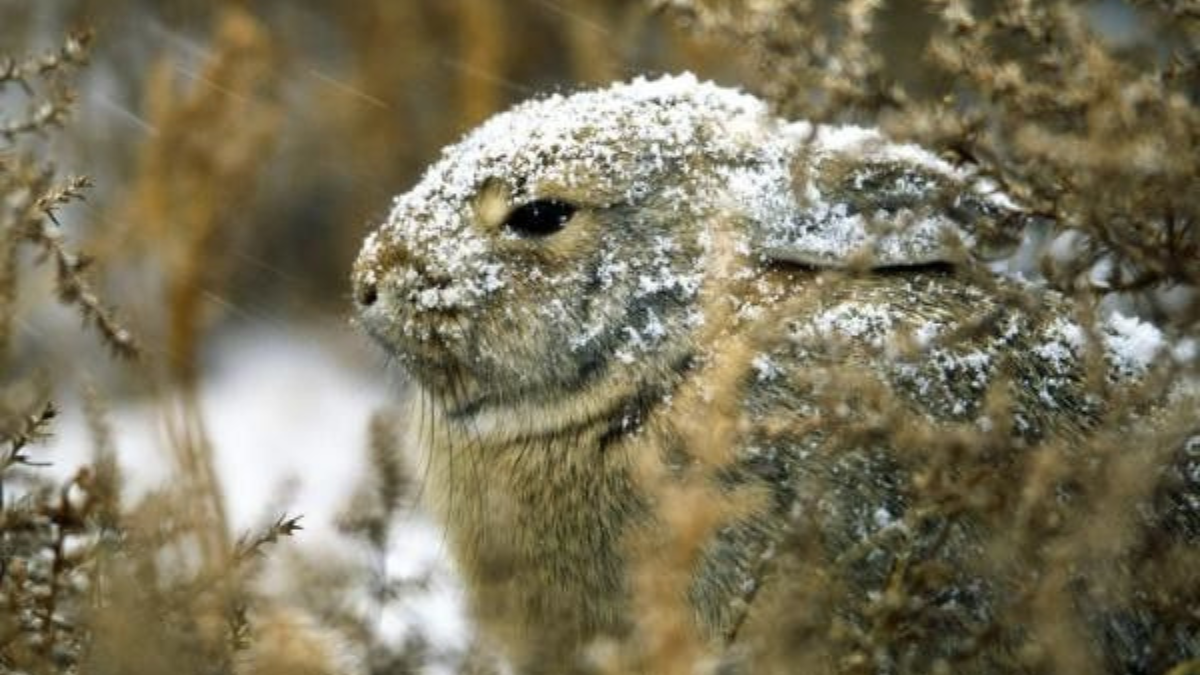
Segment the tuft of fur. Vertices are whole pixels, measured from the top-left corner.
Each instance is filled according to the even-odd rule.
[[[827,619],[861,633],[875,621],[877,599],[892,591],[898,569],[938,564],[946,571],[920,601],[936,610],[937,638],[909,645],[878,671],[957,663],[959,672],[1011,672],[1026,637],[1016,625],[988,643],[1004,594],[1018,591],[1021,580],[988,561],[991,522],[966,508],[929,511],[915,494],[931,477],[923,468],[922,444],[969,429],[994,442],[951,473],[951,482],[987,466],[999,475],[1031,447],[1088,432],[1113,406],[1089,391],[1089,364],[1100,363],[1109,393],[1145,377],[1157,355],[1154,328],[1123,317],[1089,320],[1052,292],[982,272],[976,262],[1012,249],[1024,220],[1019,208],[987,184],[915,147],[890,143],[871,130],[783,122],[755,98],[683,75],[532,101],[493,118],[445,153],[366,241],[353,273],[360,323],[414,376],[412,443],[425,450],[428,504],[444,524],[481,629],[523,674],[582,671],[606,639],[658,650],[642,629],[646,615],[661,612],[678,632],[672,643],[755,673],[779,632],[777,603],[795,570],[838,568],[842,584]],[[1128,604],[1109,607],[1082,589],[1076,595],[1095,663],[1163,666],[1200,653],[1197,632]],[[573,207],[562,230],[536,236],[509,227],[511,214],[540,199]],[[1193,509],[1172,536],[1194,558],[1200,517]],[[1014,505],[1027,486],[1010,484]]]

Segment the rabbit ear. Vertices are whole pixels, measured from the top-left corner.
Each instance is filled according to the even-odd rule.
[[[831,152],[816,145],[816,152],[803,152],[796,160],[808,168],[804,171],[792,170],[795,210],[786,218],[763,219],[754,224],[751,236],[757,251],[768,259],[826,268],[862,267],[875,268],[916,266],[937,263],[959,264],[970,258],[989,260],[1009,255],[1019,243],[1025,215],[1006,197],[980,181],[970,182],[945,163],[917,147],[881,144]]]

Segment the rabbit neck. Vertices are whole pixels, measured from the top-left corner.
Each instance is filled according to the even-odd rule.
[[[559,663],[596,637],[622,637],[629,629],[625,541],[651,519],[650,508],[633,475],[638,455],[655,451],[655,426],[668,395],[686,375],[688,359],[680,359],[671,386],[616,379],[587,388],[587,393],[564,397],[553,406],[530,405],[488,411],[469,420],[447,418],[438,410],[423,411],[434,431],[423,438],[429,460],[427,502],[444,525],[473,607],[486,634],[509,648],[513,663]],[[512,653],[513,649],[538,649],[537,653]],[[541,651],[563,649],[562,655]]]

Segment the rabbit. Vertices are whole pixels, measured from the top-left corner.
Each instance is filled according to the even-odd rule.
[[[408,432],[425,459],[425,503],[444,527],[478,630],[519,673],[569,673],[604,667],[604,645],[651,644],[647,617],[669,603],[678,640],[728,672],[796,672],[800,661],[768,660],[789,638],[779,636],[789,577],[836,568],[845,591],[829,601],[822,632],[865,635],[901,564],[936,558],[951,568],[927,601],[940,611],[932,636],[841,658],[832,646],[805,668],[867,672],[928,672],[936,666],[959,672],[1014,672],[1015,659],[1037,673],[1029,632],[1015,626],[989,643],[1001,600],[1017,583],[980,565],[989,526],[969,514],[920,520],[913,491],[931,481],[901,449],[898,434],[988,432],[1017,450],[1086,434],[1107,406],[1087,389],[1086,363],[1099,361],[1113,387],[1145,376],[1167,348],[1155,327],[1118,315],[1086,322],[1065,297],[988,271],[986,263],[1012,253],[1029,218],[992,184],[915,146],[891,142],[872,129],[781,121],[757,97],[684,75],[626,81],[601,89],[533,99],[495,116],[448,148],[365,241],[352,273],[357,321],[413,379]],[[1196,625],[1125,621],[1120,609],[1097,609],[1084,622],[1085,662],[1115,672],[1160,669],[1200,653]],[[1195,561],[1199,519],[1194,502],[1173,535]],[[666,672],[661,667],[627,661],[620,669]]]

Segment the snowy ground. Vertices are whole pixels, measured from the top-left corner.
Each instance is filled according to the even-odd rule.
[[[202,387],[201,406],[213,446],[231,525],[237,532],[255,528],[281,513],[303,514],[303,530],[289,545],[315,552],[340,545],[333,521],[362,477],[369,417],[395,401],[396,375],[382,376],[382,360],[350,353],[324,339],[298,331],[257,331],[221,339]],[[391,578],[416,578],[430,574],[428,589],[415,591],[379,616],[378,634],[398,644],[417,627],[438,654],[454,654],[464,648],[468,633],[457,584],[449,570],[441,533],[431,524],[416,517],[396,524],[386,568]],[[151,402],[114,404],[109,416],[130,497],[162,484],[167,478],[170,458],[160,410]],[[78,401],[66,400],[53,438],[37,454],[55,462],[52,471],[65,477],[89,457],[91,443]]]

